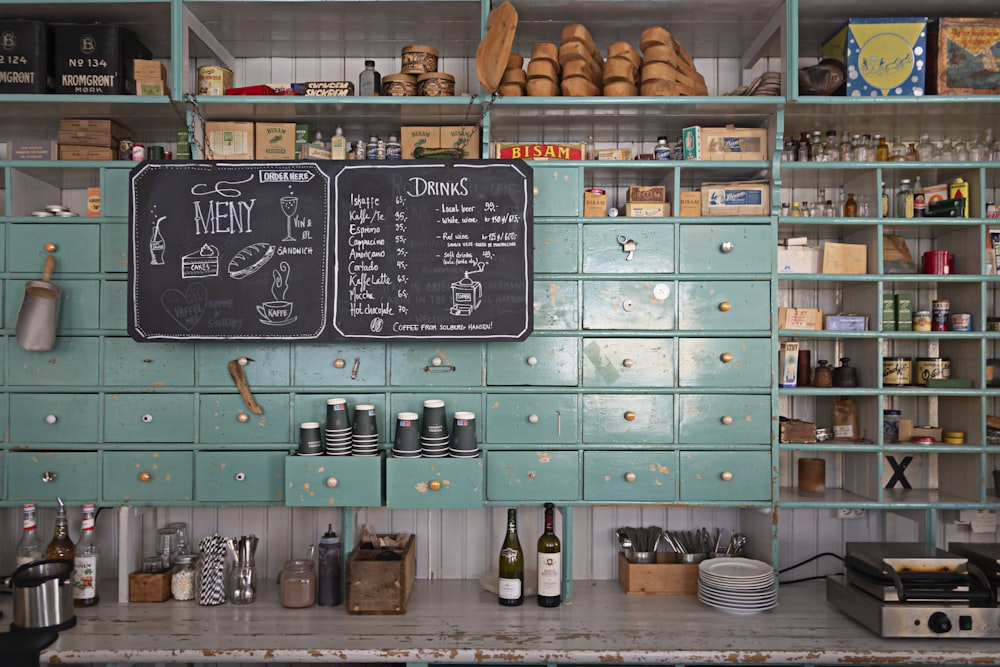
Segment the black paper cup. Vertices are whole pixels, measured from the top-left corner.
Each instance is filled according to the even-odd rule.
[[[454,412],[453,425],[450,440],[450,447],[454,450],[475,450],[478,446],[476,436],[475,414],[472,412]]]
[[[345,398],[332,398],[327,400],[326,421],[326,430],[340,431],[351,428],[346,402]]]
[[[439,399],[429,399],[424,401],[423,416],[421,428],[421,435],[430,438],[438,438],[442,437],[447,438],[448,432],[444,401]]]
[[[412,412],[400,412],[397,416],[396,428],[394,442],[394,449],[401,451],[415,451],[419,452],[421,445],[419,434],[418,415]]]
[[[323,453],[324,449],[320,426],[319,422],[304,422],[300,424],[300,429],[298,453],[301,455],[315,455]]]
[[[375,412],[375,406],[368,404],[356,406],[355,410],[353,430],[353,434],[356,439],[359,436],[375,436],[377,439],[377,428]]]

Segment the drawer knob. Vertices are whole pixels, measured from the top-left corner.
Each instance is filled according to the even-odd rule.
[[[629,472],[625,474],[624,479],[628,482],[634,482],[637,478],[635,473],[633,472]]]
[[[335,488],[338,484],[338,480],[334,477],[330,477],[325,480],[325,485],[329,488]]]
[[[634,366],[634,362],[631,358],[627,358],[623,360],[622,365],[626,368],[631,368]]]
[[[438,480],[433,480],[427,485],[431,491],[437,491],[441,489],[441,482]]]
[[[45,251],[49,253],[53,253],[57,250],[57,246],[54,242],[49,242],[44,245],[44,247]]]
[[[431,362],[431,365],[435,367],[439,367],[442,365],[443,361],[440,357],[434,357]]]
[[[719,304],[719,310],[722,312],[729,312],[731,309],[731,303],[726,301],[724,301]]]
[[[243,482],[246,478],[246,474],[243,472],[239,472],[234,475],[234,477],[235,481],[239,482]]]
[[[58,420],[58,419],[55,414],[50,414],[45,416],[45,422],[48,424],[55,424]]]
[[[141,420],[144,423],[151,423],[153,420],[153,415],[152,415],[148,413],[142,415]]]
[[[720,356],[721,361],[724,363],[728,363],[732,362],[733,358],[733,357],[732,353],[726,352]]]
[[[727,254],[732,252],[734,248],[734,244],[730,241],[726,241],[720,245],[720,249],[723,253],[727,253]]]
[[[636,415],[635,411],[629,410],[624,413],[624,418],[625,420],[630,422],[635,420],[636,419]]]
[[[528,418],[529,423],[533,424],[537,424],[539,422],[539,418],[537,414],[530,414]]]
[[[344,368],[346,364],[346,360],[342,359],[339,358],[334,360],[333,365],[335,368],[340,369]]]
[[[728,482],[732,480],[733,478],[733,473],[729,471],[725,471],[721,473],[720,478],[724,481]]]
[[[152,475],[147,471],[142,471],[138,476],[139,481],[144,483],[148,482],[152,479]]]
[[[249,421],[249,417],[246,413],[241,410],[238,414],[237,417],[237,421],[240,423],[245,423]]]
[[[534,366],[538,364],[538,360],[536,356],[532,355],[527,358],[527,364],[530,366]]]
[[[733,419],[731,416],[727,415],[721,418],[721,423],[725,425],[730,425],[733,423]]]
[[[41,476],[41,481],[44,483],[51,483],[55,481],[57,476],[55,472],[49,471],[44,471]]]

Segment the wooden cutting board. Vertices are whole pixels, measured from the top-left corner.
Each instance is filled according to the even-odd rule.
[[[518,16],[514,6],[506,0],[501,4],[492,10],[487,18],[487,32],[477,48],[475,60],[477,77],[484,92],[493,93],[497,91],[502,81],[502,77],[509,58],[517,26]]]

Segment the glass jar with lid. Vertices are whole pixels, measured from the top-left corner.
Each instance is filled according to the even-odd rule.
[[[195,585],[198,554],[183,554],[176,557],[174,568],[171,575],[171,594],[175,600],[184,601],[193,600],[195,596]]]
[[[280,599],[282,606],[289,608],[301,608],[315,605],[316,589],[316,581],[314,565],[312,559],[294,559],[286,561],[280,576]]]

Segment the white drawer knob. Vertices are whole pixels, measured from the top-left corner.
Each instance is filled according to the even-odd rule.
[[[731,425],[733,421],[732,417],[727,415],[721,418],[721,423],[725,425]]]
[[[141,420],[144,423],[151,423],[153,420],[153,415],[147,413],[142,415]]]
[[[634,362],[631,358],[627,358],[623,360],[622,365],[627,368],[631,368],[634,366]]]
[[[431,362],[432,367],[433,366],[438,367],[442,365],[443,361],[440,357],[434,357]]]
[[[530,414],[528,418],[529,423],[533,424],[537,424],[539,422],[539,418],[537,414]]]
[[[732,480],[733,478],[733,473],[729,471],[724,471],[720,476],[720,478],[724,481],[728,482]]]
[[[634,482],[637,478],[635,473],[633,472],[629,472],[625,474],[624,479],[628,482]]]
[[[249,417],[246,413],[241,410],[238,414],[237,417],[237,421],[240,423],[245,423],[249,421]]]
[[[330,477],[325,480],[325,485],[329,488],[333,488],[337,486],[338,485],[338,481],[335,477]]]
[[[534,366],[538,364],[538,360],[536,356],[532,355],[527,358],[527,364],[530,366]]]
[[[58,420],[55,414],[50,414],[45,417],[45,422],[48,424],[55,424]]]
[[[724,253],[731,253],[734,248],[734,244],[728,241],[724,242],[720,245],[720,250]]]
[[[246,478],[246,474],[243,472],[239,472],[234,475],[234,479],[238,482],[243,482]]]

